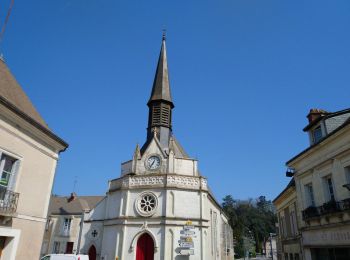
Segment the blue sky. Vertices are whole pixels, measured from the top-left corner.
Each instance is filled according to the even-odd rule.
[[[200,170],[209,180],[209,184],[219,200],[226,194],[242,199],[265,195],[271,200],[282,190],[289,180],[285,175],[285,162],[308,146],[308,137],[301,129],[307,124],[306,114],[313,107],[333,111],[349,108],[350,56],[350,1],[221,0],[181,1],[52,0],[16,0],[2,46],[6,61],[13,73],[51,128],[71,145],[62,155],[57,169],[54,193],[68,195],[73,189],[74,178],[78,179],[76,190],[79,195],[105,194],[108,180],[120,176],[120,163],[130,159],[136,144],[145,142],[148,110],[146,104],[149,97],[161,42],[161,31],[166,26],[168,56],[171,86],[175,107],[173,121],[174,133],[190,155],[199,159]],[[6,6],[11,0],[0,1],[0,20],[4,20]]]

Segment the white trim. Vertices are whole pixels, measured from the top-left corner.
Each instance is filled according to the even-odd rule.
[[[12,238],[9,242],[5,247],[2,254],[2,258],[8,260],[15,260],[19,241],[21,232],[21,230],[9,228],[0,228],[0,236],[8,237]]]
[[[50,146],[51,145],[43,145],[46,149],[50,150],[53,154],[50,154],[50,152],[46,151],[38,145],[28,140],[16,133],[1,125],[0,124],[0,129],[2,129],[8,133],[12,135],[26,143],[33,148],[41,152],[51,158],[55,160],[58,160],[59,158],[58,153],[52,150]],[[27,135],[28,138],[35,140],[35,139]],[[16,130],[18,130],[17,128]],[[53,149],[55,149],[54,147]]]
[[[130,247],[130,251],[133,252],[137,242],[138,238],[145,233],[149,234],[153,240],[154,244],[154,251],[157,252],[159,246],[158,245],[157,240],[154,234],[146,227],[145,229],[141,230],[137,233],[136,234],[133,238]]]
[[[46,218],[31,216],[26,215],[18,214],[15,218],[27,220],[39,222],[43,222],[46,223]]]
[[[4,153],[18,160],[22,160],[23,158],[23,157],[10,151],[5,148],[0,146],[0,154]]]
[[[148,217],[154,215],[157,210],[158,206],[158,198],[156,194],[152,192],[148,191],[144,191],[146,192],[142,192],[139,196],[135,201],[135,207],[138,214],[144,217]],[[141,207],[141,201],[145,196],[149,196],[153,197],[154,201],[154,205],[155,204],[152,210],[148,212],[144,211]]]

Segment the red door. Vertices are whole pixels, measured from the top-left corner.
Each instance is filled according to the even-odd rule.
[[[73,248],[74,242],[67,242],[66,247],[66,252],[64,253],[68,254],[72,254],[73,250]]]
[[[154,258],[154,243],[152,237],[148,234],[146,233],[139,237],[137,244],[136,256],[136,260],[153,260]]]
[[[96,260],[96,249],[94,245],[92,245],[89,249],[88,253],[89,259],[90,260]]]

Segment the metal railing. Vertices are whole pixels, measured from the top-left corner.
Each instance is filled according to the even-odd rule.
[[[327,202],[322,205],[317,207],[315,206],[311,206],[302,211],[303,220],[308,220],[310,219],[319,217],[339,212],[346,211],[350,210],[350,198],[341,201],[337,201],[333,200]]]
[[[0,193],[0,214],[11,214],[16,212],[18,203],[19,193],[14,192],[9,190],[1,190]]]

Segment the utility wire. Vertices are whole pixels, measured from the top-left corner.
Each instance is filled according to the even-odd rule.
[[[5,21],[1,29],[0,36],[0,45],[1,43],[2,42],[5,31],[10,15],[14,4],[14,0],[11,0],[9,8],[6,16]]]

